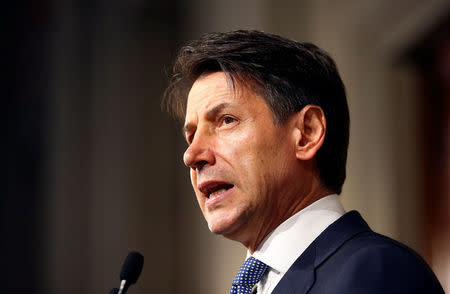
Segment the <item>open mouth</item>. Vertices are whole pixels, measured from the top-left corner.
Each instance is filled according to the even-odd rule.
[[[233,188],[234,186],[235,185],[223,182],[207,182],[199,186],[199,190],[209,199],[212,199],[225,192],[228,190]]]

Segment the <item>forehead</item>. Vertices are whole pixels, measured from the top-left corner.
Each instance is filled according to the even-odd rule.
[[[214,104],[224,100],[235,98],[235,94],[231,83],[223,72],[217,72],[209,74],[200,77],[195,81],[188,95],[187,101],[186,114],[186,119],[189,115],[191,111],[201,111],[202,109],[206,109],[210,107]]]
[[[188,95],[185,119],[183,130],[185,134],[193,130],[200,121],[213,121],[224,112],[229,112],[229,114],[234,115],[244,120],[248,120],[256,121],[256,117],[261,118],[258,123],[265,122],[275,123],[273,112],[265,100],[258,94],[248,86],[239,81],[235,81],[234,85],[224,72],[216,72],[199,77],[194,83]]]
[[[198,115],[220,104],[226,104],[230,106],[235,106],[239,105],[242,109],[247,109],[248,111],[257,110],[253,108],[269,108],[265,100],[245,83],[244,85],[242,81],[236,80],[232,81],[224,72],[215,72],[201,76],[194,82],[188,95],[186,106],[185,119],[187,121],[194,115]]]

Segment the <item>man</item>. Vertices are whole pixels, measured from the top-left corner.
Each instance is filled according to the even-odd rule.
[[[372,231],[356,211],[345,213],[338,197],[345,179],[345,169],[349,136],[349,115],[344,87],[333,61],[326,53],[312,44],[295,42],[278,36],[256,31],[236,31],[232,32],[208,34],[182,48],[175,64],[173,78],[165,94],[166,104],[172,112],[184,121],[184,132],[188,145],[183,161],[190,169],[191,180],[198,202],[211,231],[242,243],[248,250],[249,256],[233,282],[231,293],[344,293],[444,293],[438,281],[424,261],[409,248]]]

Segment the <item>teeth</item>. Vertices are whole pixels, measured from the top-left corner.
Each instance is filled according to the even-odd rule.
[[[217,195],[226,191],[227,190],[223,188],[221,189],[220,189],[210,194],[209,197],[210,199],[215,197]]]

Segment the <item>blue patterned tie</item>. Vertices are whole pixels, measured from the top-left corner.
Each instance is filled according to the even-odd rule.
[[[251,256],[244,263],[241,267],[232,284],[232,287],[229,294],[250,294],[254,285],[259,282],[261,278],[266,271],[267,265]]]

